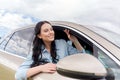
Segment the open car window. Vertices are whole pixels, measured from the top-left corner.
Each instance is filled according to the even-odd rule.
[[[67,41],[69,40],[67,36],[64,31],[65,29],[69,29],[70,30],[70,34],[71,34],[77,37],[79,41],[83,47],[85,49],[86,53],[91,54],[93,54],[93,44],[88,40],[84,37],[75,31],[68,28],[65,28],[61,26],[53,26],[55,31],[55,38],[58,39],[63,39]],[[74,46],[74,45],[73,44],[73,46]]]

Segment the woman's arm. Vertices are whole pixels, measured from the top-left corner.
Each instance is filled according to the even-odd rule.
[[[75,47],[79,50],[83,50],[83,48],[76,37],[72,35],[69,34],[69,30],[65,29],[64,31],[67,35],[70,40],[74,43]]]
[[[32,58],[32,54],[29,54],[27,58],[20,66],[17,71],[15,75],[15,79],[18,80],[28,80],[26,79],[38,73],[43,72],[54,73],[56,70],[56,65],[51,63],[46,63],[48,64],[41,65],[34,67],[30,68],[30,64],[31,65],[33,61]]]
[[[47,73],[52,73],[56,72],[56,65],[52,63],[46,63],[48,64],[41,65],[31,68],[27,70],[27,78],[32,76],[38,73],[44,72]]]
[[[79,50],[83,50],[83,48],[81,44],[79,43],[78,39],[74,36],[76,39],[73,40],[75,41],[72,41],[77,49]]]

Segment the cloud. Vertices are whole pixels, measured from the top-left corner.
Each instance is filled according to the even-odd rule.
[[[28,1],[24,3],[28,6],[25,7],[28,8],[27,12],[36,17],[38,17],[42,19],[53,20],[65,20],[70,21],[74,19],[74,17],[78,17],[77,16],[82,14],[86,12],[89,8],[88,8],[89,6],[94,4],[95,3],[99,2],[99,0],[95,1],[97,0],[92,0],[89,2],[86,0],[82,1],[84,0],[69,0],[71,1],[67,0],[60,0],[54,1],[56,0],[46,0],[42,2],[41,1],[41,0],[40,1],[32,2],[29,0],[30,1],[26,0]],[[32,10],[34,13],[31,13]]]
[[[9,28],[10,29],[14,29],[18,27],[22,27],[26,25],[33,24],[33,22],[31,18],[24,15],[23,14],[11,13],[4,10],[1,10],[0,15],[0,26],[4,26]]]
[[[7,0],[0,0],[0,9],[6,10],[11,12],[15,12],[16,14],[6,14],[4,19],[2,16],[2,18],[4,22],[7,20],[7,16],[9,21],[6,23],[10,23],[10,20],[14,22],[10,24],[18,26],[17,23],[18,23],[22,25],[20,22],[22,22],[28,24],[32,23],[31,19],[28,17],[30,16],[37,18],[39,20],[57,20],[70,21],[82,24],[95,25],[95,26],[108,27],[108,29],[110,29],[110,25],[112,25],[112,27],[118,27],[114,29],[116,29],[119,28],[120,24],[120,19],[119,21],[120,13],[120,4],[119,6],[120,1],[118,0],[112,1],[114,0],[89,0],[91,1],[85,0],[11,0],[13,1]],[[23,15],[28,15],[28,16],[25,20],[25,17],[23,20]],[[14,15],[12,16],[10,18],[10,15]],[[108,25],[109,23],[109,26],[105,26]],[[18,13],[18,16],[16,15]],[[10,19],[12,18],[13,20]],[[107,21],[107,25],[106,23]],[[17,24],[14,24],[15,23]]]
[[[31,0],[15,0],[11,2],[12,1],[7,0],[4,0],[0,1],[0,3],[2,3],[5,5],[0,5],[1,8],[7,9],[11,11],[13,10],[21,13],[29,14],[29,15],[43,19],[52,20],[72,20],[75,16],[77,17],[79,15],[83,14],[83,13],[90,8],[87,8],[91,5],[92,5],[99,2],[101,0],[93,0],[89,1],[85,0],[59,0],[55,1],[57,0],[33,0],[35,1]],[[13,4],[8,4],[11,3]]]
[[[92,11],[93,11],[92,14],[93,15],[97,12],[94,10],[100,10],[99,13],[102,10],[109,10],[109,9],[113,7],[116,8],[118,8],[114,5],[117,4],[118,4],[117,6],[120,7],[118,6],[119,4],[117,3],[120,2],[119,0],[115,1],[111,0],[90,0],[92,1],[84,0],[56,0],[58,1],[54,0],[33,0],[35,1],[31,0],[12,0],[14,1],[6,0],[1,0],[0,3],[1,3],[0,6],[1,9],[6,9],[10,11],[13,11],[21,13],[28,14],[35,17],[40,19],[55,20],[62,20],[73,21],[78,17],[82,17],[80,16],[88,17],[84,15],[90,15],[88,14]],[[106,9],[106,8],[110,8],[108,9]],[[10,3],[12,4],[9,4]]]

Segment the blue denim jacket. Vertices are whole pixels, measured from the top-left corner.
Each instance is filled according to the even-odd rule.
[[[56,49],[57,57],[56,58],[60,60],[61,59],[65,57],[66,56],[79,53],[85,53],[85,50],[80,51],[75,48],[72,46],[72,42],[70,41],[66,42],[65,40],[61,39],[59,40],[55,40],[56,47],[57,51]],[[27,56],[27,60],[26,58],[25,62],[22,63],[18,69],[15,75],[16,80],[27,80],[26,73],[28,69],[29,69],[31,64],[32,64],[33,60],[32,59],[32,53],[31,53]],[[45,49],[43,49],[42,54],[42,59],[48,62],[51,62],[52,64],[52,58],[49,52]]]

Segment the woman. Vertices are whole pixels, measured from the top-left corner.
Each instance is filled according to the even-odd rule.
[[[72,47],[72,45],[68,43],[64,40],[63,39],[55,40],[54,37],[55,39],[55,34],[53,28],[49,22],[47,21],[42,21],[38,23],[37,24],[35,28],[35,37],[33,43],[33,52],[30,54],[28,56],[26,60],[18,69],[15,75],[16,80],[28,80],[26,79],[36,74],[41,73],[52,73],[56,72],[56,63],[62,58],[66,56],[70,55],[74,53],[84,52],[84,50],[80,43],[78,41],[76,37],[72,35],[69,34],[69,30],[65,29],[64,31],[67,35],[71,42],[73,42],[76,48]]]

